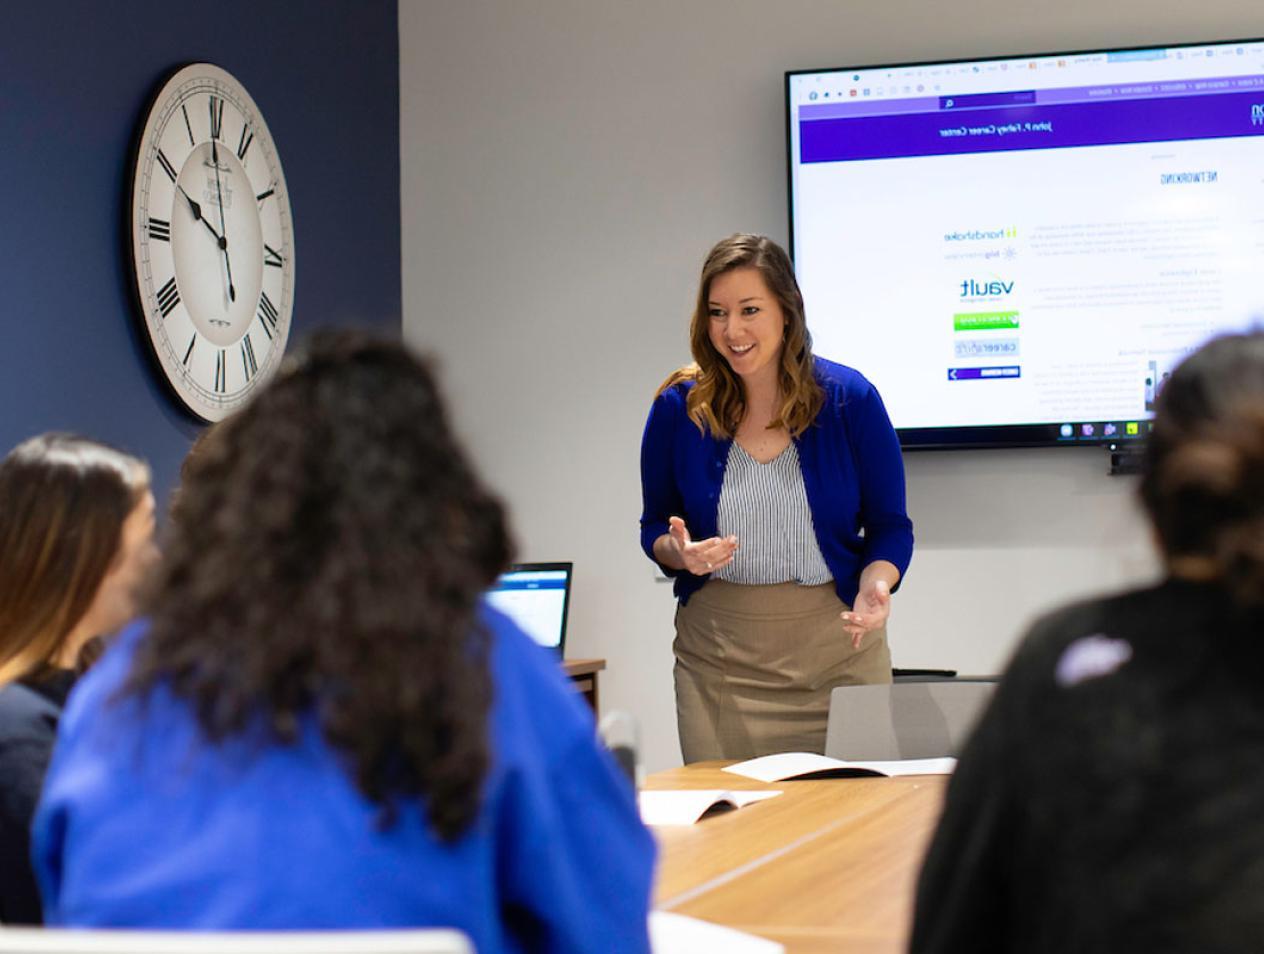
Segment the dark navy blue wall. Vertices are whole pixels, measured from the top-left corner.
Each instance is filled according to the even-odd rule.
[[[216,4],[149,0],[48,0],[42,3],[6,4],[0,23],[0,387],[0,453],[40,430],[70,429],[109,441],[150,459],[160,494],[173,486],[182,457],[200,426],[177,407],[157,378],[134,316],[124,221],[133,141],[150,98],[168,72],[188,62],[210,61],[234,73],[256,100],[276,141],[291,195],[295,231],[296,291],[291,344],[318,325],[365,325],[398,336],[401,318],[399,165],[398,10],[396,0],[217,0]]]

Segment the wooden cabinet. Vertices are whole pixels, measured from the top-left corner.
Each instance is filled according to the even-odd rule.
[[[563,661],[563,669],[570,678],[575,686],[577,691],[584,695],[595,715],[599,714],[598,681],[598,673],[606,667],[606,661],[602,659],[572,659]]]

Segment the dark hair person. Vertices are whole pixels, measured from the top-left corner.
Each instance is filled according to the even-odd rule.
[[[644,951],[653,851],[629,786],[596,741],[592,720],[552,657],[481,599],[511,555],[504,513],[477,476],[453,436],[430,371],[402,346],[345,331],[316,337],[248,406],[222,422],[191,461],[173,513],[171,541],[143,623],[128,629],[83,682],[68,708],[35,827],[36,855],[50,920],[60,924],[235,929],[457,926],[471,936],[479,950]]]
[[[912,526],[906,514],[903,466],[898,441],[876,389],[858,372],[813,355],[800,292],[786,251],[764,236],[737,234],[717,243],[704,263],[689,335],[694,362],[671,374],[654,399],[642,442],[642,548],[676,583],[675,689],[682,754],[686,762],[710,759],[742,759],[783,750],[822,751],[831,689],[838,685],[892,681],[886,627],[892,594],[906,570],[912,554]]]
[[[1064,608],[1033,625],[962,757],[949,789],[945,809],[920,878],[912,947],[913,952],[1101,952],[1144,951],[1255,952],[1264,937],[1264,691],[1264,420],[1264,333],[1214,339],[1179,365],[1159,394],[1140,491],[1167,574],[1157,585]]]
[[[0,923],[38,923],[41,919],[39,896],[29,862],[29,829],[66,697],[77,675],[93,655],[95,641],[116,631],[133,616],[137,586],[153,559],[154,502],[149,489],[149,470],[140,460],[98,443],[71,435],[53,433],[28,439],[0,461]]]

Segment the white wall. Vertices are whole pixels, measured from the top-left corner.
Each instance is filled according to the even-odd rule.
[[[700,260],[715,239],[742,229],[787,240],[782,82],[787,69],[1187,41],[1260,34],[1249,3],[1077,0],[1026,4],[1011,0],[842,2],[838,0],[569,0],[401,1],[400,10],[403,301],[405,338],[439,355],[456,418],[485,474],[511,504],[523,559],[574,559],[578,571],[571,617],[572,654],[606,657],[602,708],[631,708],[643,721],[648,769],[678,764],[671,676],[672,596],[638,548],[640,434],[653,390],[668,371],[687,360],[687,321]],[[906,457],[918,550],[894,607],[891,631],[894,663],[995,672],[1032,615],[1066,598],[1143,579],[1154,572],[1144,530],[1136,516],[1129,479],[1107,478],[1105,454],[1092,448],[922,454]]]

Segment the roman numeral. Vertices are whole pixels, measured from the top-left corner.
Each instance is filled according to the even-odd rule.
[[[244,164],[246,155],[253,140],[253,132],[250,132],[248,126],[243,126],[237,150],[237,156]]]
[[[157,300],[162,317],[167,317],[180,301],[180,295],[174,275],[157,293]]]
[[[158,241],[170,242],[170,222],[152,217],[149,220],[149,237]]]
[[[249,334],[247,333],[244,338],[241,345],[241,352],[246,381],[249,382],[253,377],[257,371],[257,364]]]
[[[176,181],[177,176],[176,171],[171,163],[160,148],[157,153],[157,159],[160,164],[173,183]]]
[[[187,368],[197,339],[196,331],[191,337],[188,347],[181,363]]]
[[[264,261],[264,266],[282,267],[284,260],[280,253],[269,246],[265,243],[264,248],[265,252]]]
[[[210,94],[208,103],[210,120],[210,135],[212,139],[218,140],[221,135],[224,103],[222,99]]]
[[[221,394],[225,393],[226,389],[226,361],[224,349],[217,349],[216,360],[214,387],[215,392]]]
[[[269,187],[266,191],[256,196],[257,202],[263,202],[267,198],[275,193],[275,187]]]
[[[277,326],[278,312],[264,291],[259,302],[258,315],[266,335],[270,341]]]
[[[187,110],[186,104],[181,104],[181,108],[186,126],[191,146],[197,145],[191,129],[191,124]]]

